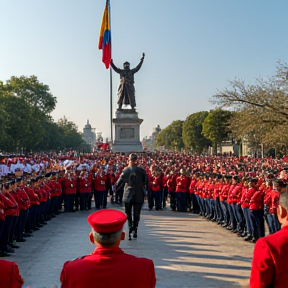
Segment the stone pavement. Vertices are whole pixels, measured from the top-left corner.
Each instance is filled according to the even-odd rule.
[[[195,214],[173,212],[168,209],[161,211],[148,211],[145,203],[141,216],[138,239],[131,241],[126,240],[121,242],[121,248],[126,252],[138,256],[147,257],[153,259],[155,265],[157,281],[156,288],[213,287],[247,287],[249,279],[251,260],[254,244],[246,243],[234,234]],[[14,260],[19,266],[20,272],[25,281],[24,287],[43,288],[60,287],[59,276],[63,263],[67,260],[74,259],[92,252],[95,247],[88,241],[89,226],[86,220],[91,211],[60,214],[39,231],[34,232],[34,237],[28,238],[15,253],[6,260]],[[111,208],[125,210],[115,206]]]

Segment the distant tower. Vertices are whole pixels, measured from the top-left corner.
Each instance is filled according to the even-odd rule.
[[[89,145],[93,148],[96,142],[96,135],[95,131],[96,129],[91,127],[90,123],[89,125],[89,120],[87,120],[87,123],[83,129],[82,139]]]

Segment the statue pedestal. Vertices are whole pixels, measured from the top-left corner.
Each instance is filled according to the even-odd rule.
[[[140,141],[140,125],[144,120],[138,118],[138,113],[133,109],[117,109],[115,115],[116,113],[116,118],[112,119],[115,126],[115,138],[114,142],[112,146],[112,152],[125,152],[129,153],[134,152],[143,152],[143,147]]]

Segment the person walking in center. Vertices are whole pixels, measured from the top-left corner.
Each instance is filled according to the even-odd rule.
[[[144,201],[144,189],[146,189],[147,176],[144,168],[137,166],[137,154],[133,153],[129,155],[129,165],[124,169],[116,183],[116,190],[120,189],[124,184],[123,202],[125,205],[125,212],[127,216],[128,221],[129,233],[129,240],[132,240],[131,235],[133,231],[133,237],[137,239],[137,232],[140,219],[140,215],[141,211]],[[132,214],[132,208],[133,210],[133,217]]]

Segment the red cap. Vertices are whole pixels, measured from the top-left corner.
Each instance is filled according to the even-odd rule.
[[[124,223],[126,222],[127,218],[126,214],[118,210],[112,209],[104,209],[106,210],[102,210],[95,212],[88,216],[87,220],[90,225],[93,229],[95,231],[99,233],[113,233],[119,231],[123,228]]]

